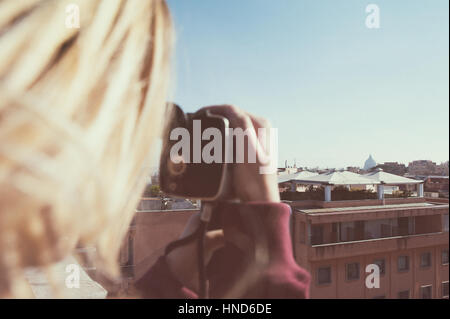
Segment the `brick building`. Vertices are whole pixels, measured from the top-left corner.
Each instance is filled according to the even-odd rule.
[[[298,263],[312,274],[311,298],[448,298],[448,288],[449,210],[448,201],[431,202],[423,198],[409,198],[407,199],[394,199],[330,202],[313,201],[291,202],[293,208],[292,237],[295,257]],[[370,264],[377,264],[380,268],[380,288],[366,288],[366,267]]]
[[[425,181],[424,185],[425,191],[430,192],[436,192],[445,195],[445,193],[448,197],[449,191],[449,176],[428,176],[423,180]]]
[[[412,175],[431,175],[435,174],[437,167],[436,163],[429,160],[415,160],[417,161],[410,162],[408,166],[408,173]]]

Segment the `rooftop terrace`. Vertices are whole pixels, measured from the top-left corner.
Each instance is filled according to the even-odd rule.
[[[366,206],[346,207],[326,208],[302,209],[294,209],[297,211],[302,212],[308,214],[316,214],[327,213],[334,212],[332,213],[341,212],[350,212],[355,211],[359,212],[364,211],[377,210],[381,209],[386,210],[392,209],[398,210],[404,208],[426,207],[441,206],[443,204],[438,204],[426,202],[419,203],[415,203],[395,204],[382,205]]]

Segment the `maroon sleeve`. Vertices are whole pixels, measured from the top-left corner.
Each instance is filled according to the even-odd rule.
[[[225,203],[220,205],[217,210],[221,226],[224,231],[226,246],[215,253],[207,269],[211,298],[217,298],[242,296],[242,298],[308,298],[309,290],[310,276],[305,270],[298,266],[293,256],[289,227],[290,215],[290,206],[282,203]],[[163,256],[156,263],[135,285],[142,293],[144,298],[197,298],[196,294],[180,284],[170,271]]]
[[[136,282],[134,286],[137,288],[143,298],[154,299],[190,299],[197,298],[197,295],[192,291],[182,285],[175,277],[170,270],[167,264],[164,256],[161,256],[145,275]]]
[[[211,293],[211,297],[231,297],[237,293],[244,298],[282,298],[286,299],[309,298],[310,274],[297,264],[294,258],[290,233],[290,221],[291,209],[289,205],[280,203],[249,202],[251,203],[225,203],[219,208],[220,222],[224,230],[226,246],[215,254],[208,268]]]

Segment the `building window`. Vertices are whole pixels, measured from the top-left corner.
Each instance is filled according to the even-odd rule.
[[[365,238],[365,221],[355,221],[355,240],[364,240]]]
[[[398,294],[398,299],[409,299],[410,297],[410,291],[408,290],[404,290],[406,291],[400,291]]]
[[[346,265],[346,279],[349,280],[358,280],[360,277],[360,267],[359,263],[350,263]]]
[[[442,265],[448,265],[449,263],[449,250],[447,249],[443,250],[442,251]]]
[[[306,223],[304,222],[300,222],[299,226],[300,228],[299,234],[300,236],[300,242],[301,244],[305,244],[306,225]]]
[[[343,222],[341,223],[340,224],[340,241],[345,242],[349,241],[353,241],[355,236],[354,235],[354,222]]]
[[[427,285],[429,286],[421,286],[420,289],[420,295],[421,299],[431,299],[432,297],[432,285]]]
[[[420,264],[422,268],[429,267],[431,266],[431,261],[432,259],[431,252],[428,252],[421,254],[421,260]]]
[[[340,241],[343,242],[362,240],[365,239],[365,221],[356,221],[352,222],[341,222],[340,225]]]
[[[443,231],[445,232],[449,232],[449,214],[444,214],[443,217]]]
[[[396,229],[398,227],[397,222],[397,220],[389,219],[380,219],[378,220],[371,220],[366,222],[365,229],[365,238],[367,239],[371,239],[384,238],[393,236],[393,225]]]
[[[384,275],[385,273],[385,259],[378,259],[373,261],[374,264],[378,265],[380,271],[380,275]]]
[[[398,259],[398,271],[408,271],[409,269],[409,256],[399,256]]]
[[[317,273],[317,284],[319,285],[323,285],[330,284],[331,282],[331,267],[327,266],[329,267],[322,267],[318,268]]]
[[[335,243],[338,242],[339,242],[339,223],[332,223],[332,229],[331,238],[331,242]]]
[[[321,225],[312,225],[311,228],[311,245],[319,245],[324,243],[323,236],[323,226]]]
[[[414,218],[410,217],[402,217],[398,218],[398,235],[403,236],[410,235],[414,234]]]
[[[449,297],[449,283],[448,281],[446,282],[442,282],[442,298],[444,298],[448,299]]]

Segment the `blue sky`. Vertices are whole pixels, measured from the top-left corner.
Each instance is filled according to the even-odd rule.
[[[174,74],[174,100],[188,111],[193,111],[201,106],[226,103],[235,104],[251,112],[268,118],[279,131],[279,157],[281,166],[287,159],[291,165],[295,158],[298,166],[330,167],[361,166],[371,153],[377,162],[394,161],[405,163],[417,159],[430,159],[439,163],[449,159],[449,73],[449,33],[449,0],[390,0],[384,1],[336,0],[168,0],[175,23],[177,38]],[[365,8],[372,2],[380,7],[380,29],[368,29],[365,24],[366,15]]]

